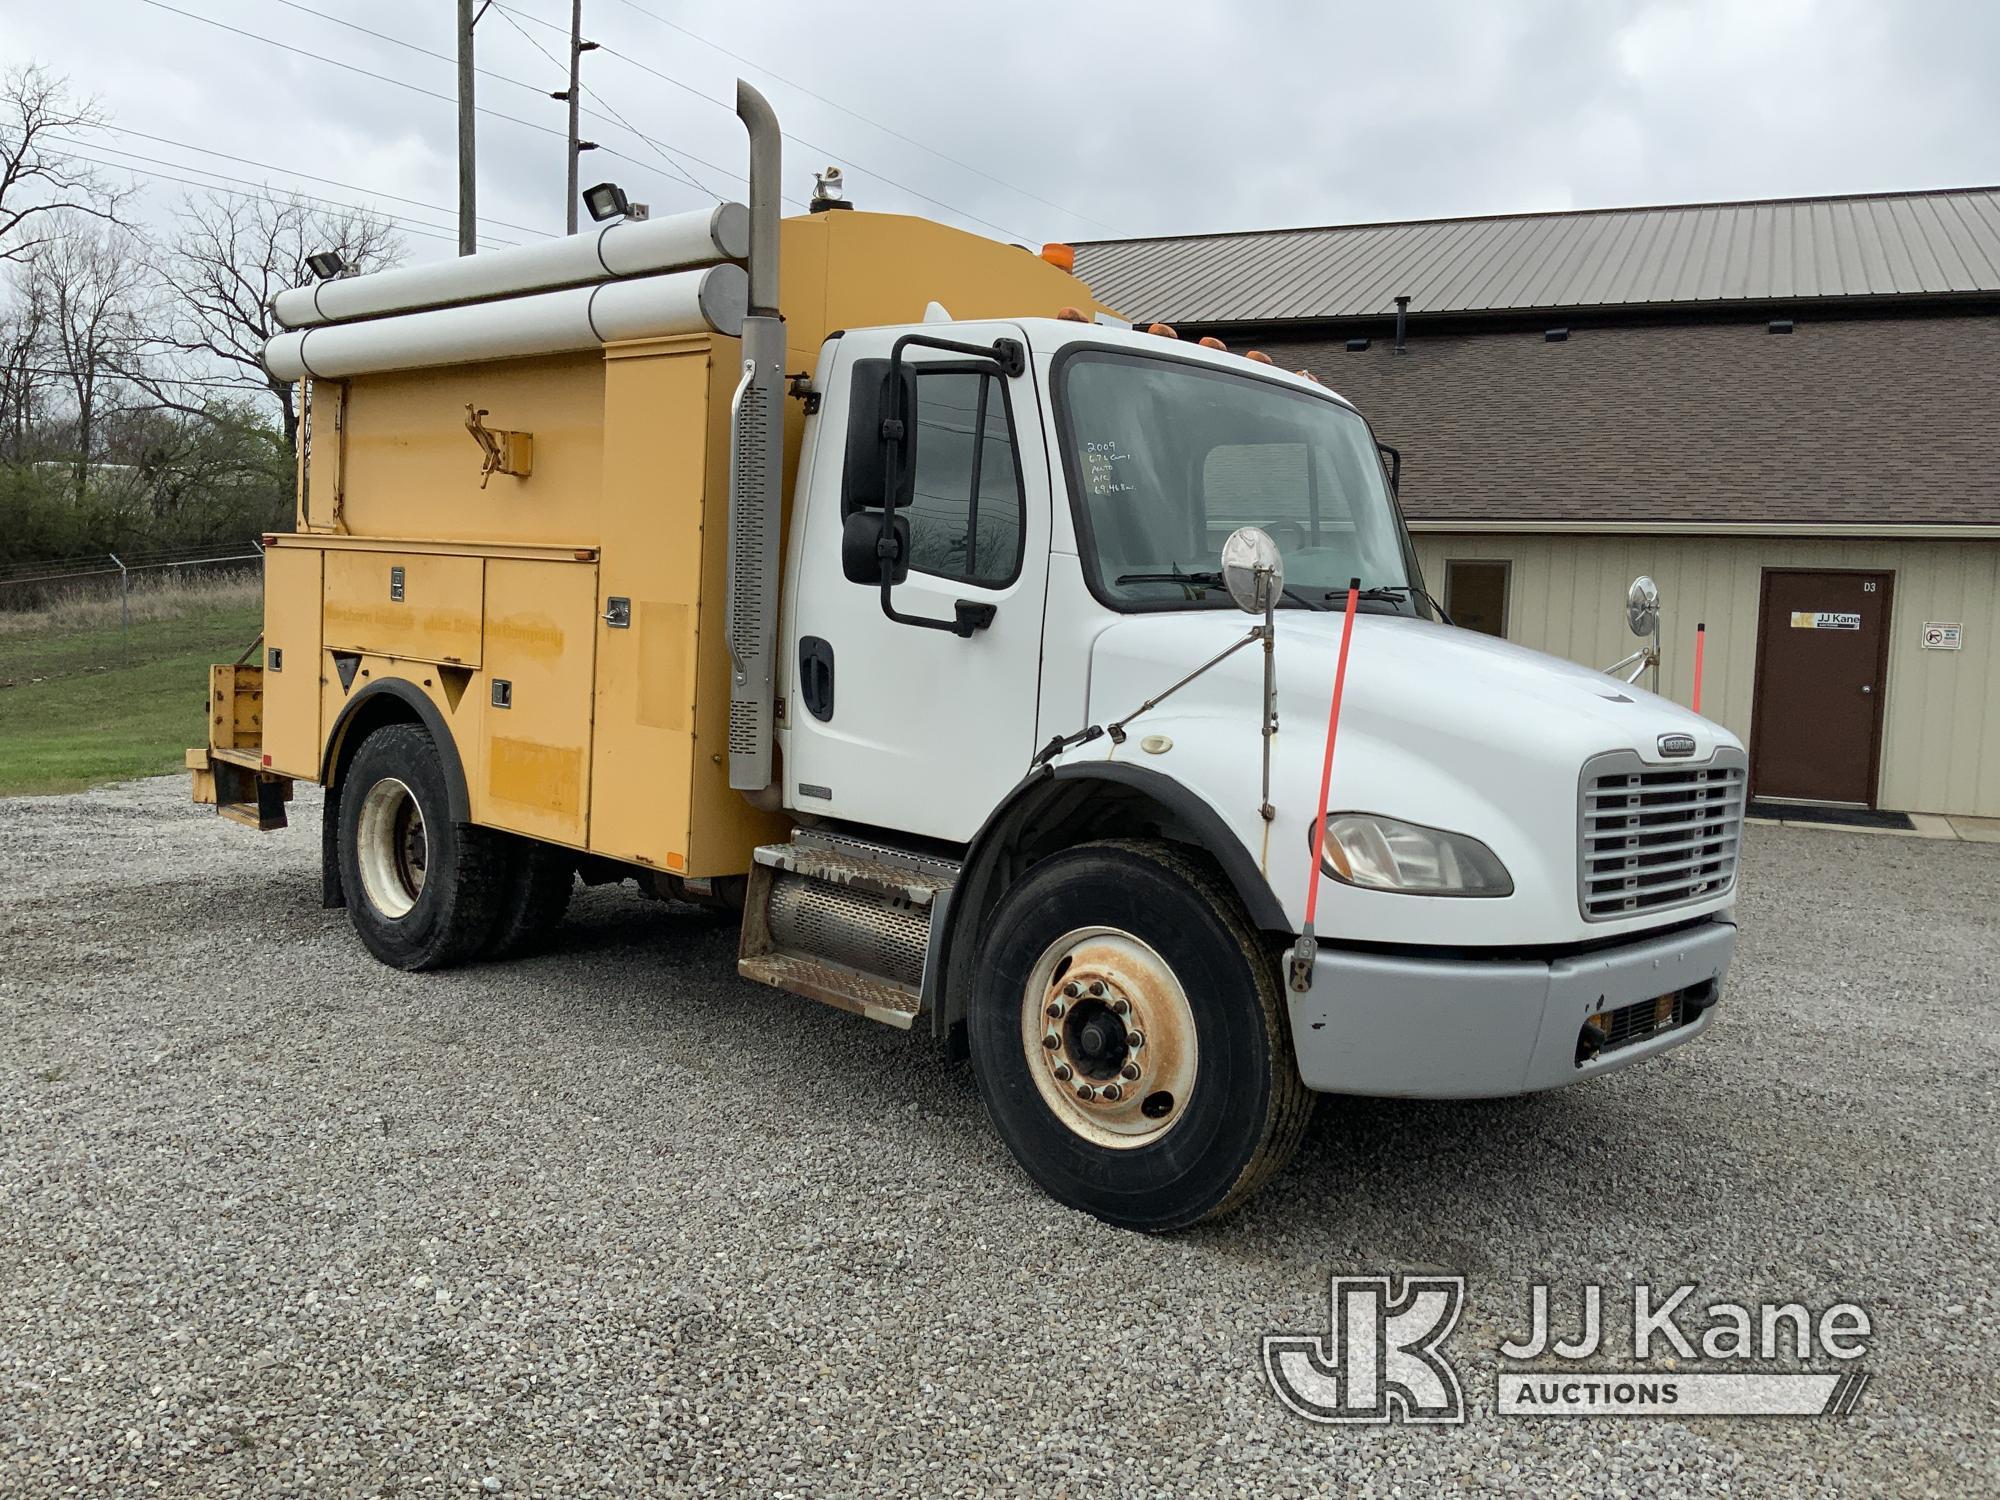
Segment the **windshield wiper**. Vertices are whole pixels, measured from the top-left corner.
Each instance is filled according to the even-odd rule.
[[[1177,569],[1171,572],[1131,573],[1120,575],[1113,580],[1115,586],[1154,582],[1181,584],[1201,589],[1226,587],[1220,571],[1183,572]],[[1307,609],[1324,611],[1328,606],[1312,599],[1290,586],[1283,586],[1281,596]]]
[[[1397,585],[1375,585],[1358,591],[1357,599],[1401,603],[1406,595],[1423,601],[1431,607],[1442,622],[1450,626],[1452,622],[1442,606],[1429,592],[1413,584]],[[1323,597],[1329,601],[1345,598],[1346,590],[1330,590]]]

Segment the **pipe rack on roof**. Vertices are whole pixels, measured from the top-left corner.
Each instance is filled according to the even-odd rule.
[[[280,335],[266,344],[263,361],[275,379],[335,378],[443,365],[581,351],[614,341],[703,332],[740,336],[747,305],[747,275],[738,264],[723,264],[697,269],[340,324],[322,325]]]
[[[347,278],[335,278],[278,293],[270,303],[275,320],[289,330],[499,298],[744,259],[749,253],[748,211],[742,204],[724,203],[656,220],[618,220],[593,231],[541,243]]]

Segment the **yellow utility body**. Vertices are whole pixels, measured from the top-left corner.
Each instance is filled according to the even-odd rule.
[[[386,718],[420,718],[462,775],[463,821],[697,880],[749,872],[754,847],[783,835],[784,820],[729,788],[730,661],[726,633],[731,404],[743,361],[740,340],[713,331],[607,342],[598,348],[301,381],[303,423],[295,531],[268,536],[263,666],[216,669],[208,748],[189,752],[197,796],[256,826],[280,826],[290,782],[334,779],[360,738]],[[824,341],[841,328],[919,322],[934,301],[960,319],[1053,314],[1066,306],[1096,312],[1087,287],[1036,254],[914,218],[843,210],[784,221],[780,231],[786,370],[812,372]],[[789,497],[798,460],[804,400],[785,402],[782,491]]]

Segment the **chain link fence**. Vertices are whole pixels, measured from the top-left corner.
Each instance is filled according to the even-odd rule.
[[[217,646],[241,634],[248,643],[261,616],[263,546],[254,539],[0,564],[0,686],[142,663],[213,639]]]

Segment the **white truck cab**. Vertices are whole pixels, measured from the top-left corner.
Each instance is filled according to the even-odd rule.
[[[1601,1076],[1689,1041],[1709,1024],[1736,938],[1730,917],[1746,774],[1742,746],[1722,727],[1616,678],[1448,625],[1428,601],[1374,435],[1354,407],[1316,382],[1227,352],[1111,326],[1033,318],[844,331],[823,346],[798,471],[783,593],[779,741],[784,807],[800,820],[947,862],[980,916],[925,924],[921,984],[943,1027],[964,1022],[990,1107],[1027,1166],[1056,1192],[1101,1212],[1122,1163],[1065,1161],[1058,1131],[1127,1153],[1174,1137],[1224,1043],[1206,1040],[1213,993],[1165,945],[1191,942],[1197,912],[1148,909],[1138,932],[1100,908],[1125,884],[1182,883],[1234,908],[1204,934],[1218,966],[1255,965],[1238,1018],[1250,1030],[1260,996],[1272,1005],[1298,1082],[1313,1090],[1437,1097],[1502,1096]],[[1244,526],[1265,531],[1282,559],[1283,594],[1272,611],[1273,721],[1265,794],[1265,653],[1219,578],[1224,541]],[[1106,999],[1151,1016],[1157,1041],[1186,1029],[1183,1093],[1155,1087],[1147,1046],[1091,1052],[1073,1014]],[[1311,862],[1318,787],[1348,583],[1360,580],[1320,871]],[[1320,882],[1316,955],[1282,988],[1282,952],[1302,929],[1310,878]],[[1260,1113],[1228,1074],[1213,1082],[1238,1113]],[[990,866],[1002,846],[1019,866],[1001,891]],[[896,453],[884,460],[883,423],[902,423]],[[1140,707],[1247,640],[1152,708]],[[1186,856],[1149,868],[1146,846]],[[892,537],[886,589],[877,542]]]

